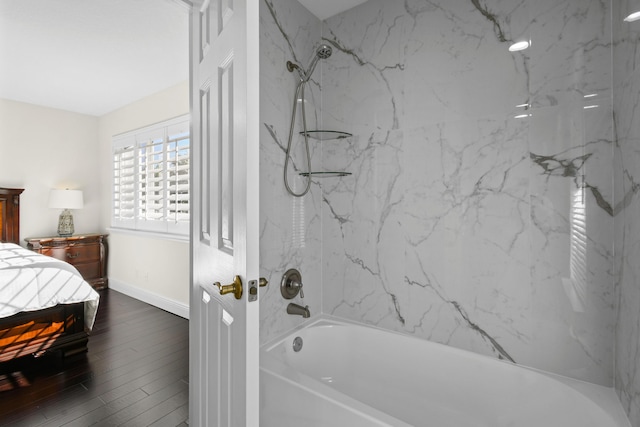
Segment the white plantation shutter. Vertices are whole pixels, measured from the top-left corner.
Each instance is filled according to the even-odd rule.
[[[189,186],[190,137],[188,116],[184,116],[118,136],[113,139],[113,195],[112,226],[115,227],[175,234],[188,235],[189,229]]]
[[[189,191],[190,183],[189,179],[190,141],[189,128],[182,126],[170,126],[168,130],[167,159],[166,164],[167,183],[165,199],[167,220],[170,226],[170,231],[178,233],[189,233],[188,229],[190,210],[190,200]]]
[[[126,145],[126,141],[123,141],[123,146],[114,147],[113,164],[114,177],[113,182],[113,222],[124,227],[132,227],[135,223],[135,150],[134,145]]]

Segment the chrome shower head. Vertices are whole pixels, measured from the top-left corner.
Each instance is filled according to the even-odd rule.
[[[316,66],[319,59],[326,59],[330,57],[332,53],[332,48],[324,43],[317,49],[316,53],[313,57],[307,69],[304,80],[305,82],[309,80]]]
[[[317,56],[321,59],[326,59],[330,57],[332,53],[332,49],[329,45],[323,44],[318,48],[317,52]]]

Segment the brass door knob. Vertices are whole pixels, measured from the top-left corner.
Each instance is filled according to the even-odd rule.
[[[220,282],[216,282],[212,285],[219,287],[220,295],[224,295],[229,293],[233,293],[236,299],[241,299],[242,293],[243,291],[241,277],[236,275],[234,278],[234,282],[228,285],[221,285]]]

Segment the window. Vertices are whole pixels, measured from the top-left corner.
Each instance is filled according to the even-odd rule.
[[[184,235],[189,235],[189,216],[190,208],[189,185],[190,135],[188,115],[113,137],[113,188],[112,227]]]

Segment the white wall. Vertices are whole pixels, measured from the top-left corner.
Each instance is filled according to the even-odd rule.
[[[132,234],[110,229],[109,246],[109,261],[108,270],[110,287],[180,315],[187,316],[189,296],[189,240],[182,241],[170,240],[146,235],[142,233]],[[111,191],[111,146],[112,136],[146,126],[189,113],[189,86],[187,81],[140,100],[99,118],[99,167],[101,179],[100,224],[105,228],[110,227]]]
[[[73,211],[76,234],[104,231],[103,224],[98,220],[102,201],[100,178],[98,171],[98,117],[91,116],[4,99],[0,99],[0,186],[24,188],[21,200],[21,238],[56,235],[58,218],[61,210],[47,208],[50,188],[67,188],[84,190],[85,207],[81,210]]]

